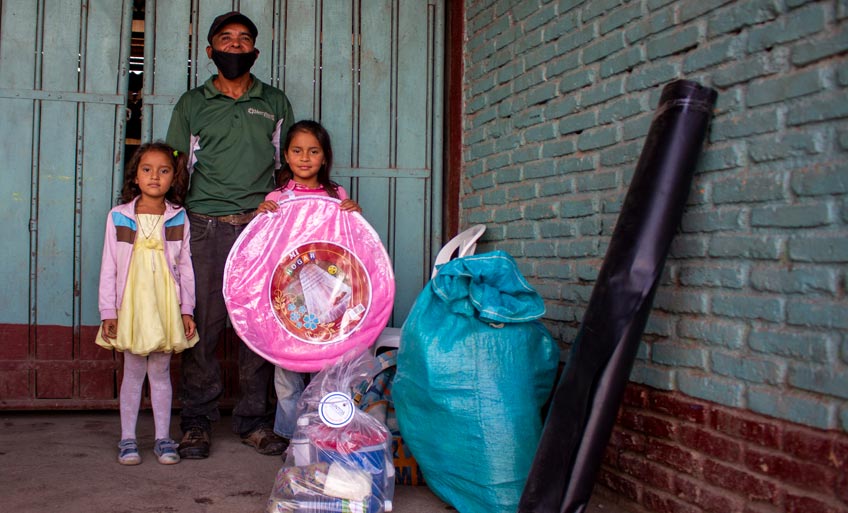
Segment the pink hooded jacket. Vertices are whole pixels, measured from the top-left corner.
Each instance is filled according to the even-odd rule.
[[[102,320],[117,318],[117,313],[121,306],[138,226],[135,210],[138,196],[133,201],[113,207],[107,218],[101,266],[99,290],[99,309]],[[166,261],[169,263],[169,270],[176,285],[182,314],[193,315],[195,303],[195,281],[190,252],[190,226],[188,217],[184,208],[176,206],[166,201],[166,208],[161,229]]]

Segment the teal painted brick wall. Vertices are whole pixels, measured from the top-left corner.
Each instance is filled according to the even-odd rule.
[[[522,0],[466,0],[464,156],[461,214],[463,224],[486,223],[489,228],[478,251],[501,249],[511,252],[547,302],[546,324],[566,349],[577,332],[664,83],[689,78],[719,90],[719,100],[677,238],[673,244],[631,381],[806,425],[848,432],[848,47],[848,3],[842,1],[718,0]]]

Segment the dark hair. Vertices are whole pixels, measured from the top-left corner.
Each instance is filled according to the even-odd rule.
[[[282,152],[286,152],[290,146],[292,140],[297,133],[308,133],[316,137],[324,155],[324,162],[317,175],[318,182],[330,197],[338,198],[338,184],[330,179],[333,158],[330,137],[326,129],[318,122],[311,120],[302,120],[292,125],[288,131],[283,145]],[[283,157],[283,165],[277,172],[275,178],[279,189],[284,189],[292,179],[294,175],[289,165]]]
[[[119,203],[129,203],[142,192],[135,181],[141,159],[146,152],[154,151],[167,155],[171,162],[174,172],[174,177],[170,188],[167,192],[165,198],[173,204],[179,206],[183,205],[188,186],[187,154],[180,153],[175,157],[176,150],[162,141],[154,141],[142,145],[136,150],[124,171],[124,180]]]

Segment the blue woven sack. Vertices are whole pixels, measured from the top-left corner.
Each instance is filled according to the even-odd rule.
[[[547,329],[538,320],[545,312],[542,299],[523,277],[511,256],[501,250],[456,259],[444,264],[418,297],[402,329],[396,374],[392,391],[401,434],[415,456],[431,491],[463,513],[515,512],[543,429],[541,411],[550,394],[555,377],[559,352]]]

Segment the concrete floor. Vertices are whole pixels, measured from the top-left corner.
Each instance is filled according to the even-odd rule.
[[[229,417],[215,424],[211,457],[204,460],[185,460],[176,465],[167,466],[158,464],[152,452],[153,437],[152,414],[144,410],[139,417],[138,436],[143,461],[141,465],[128,467],[117,464],[117,444],[120,432],[120,421],[118,412],[0,412],[0,503],[3,511],[45,513],[162,513],[206,513],[263,512],[281,460],[277,457],[259,455],[229,432]],[[454,510],[422,486],[397,486],[394,498],[394,513],[434,513]],[[601,497],[594,497],[586,513],[626,513]],[[172,423],[172,436],[178,436],[178,419],[175,414]]]

